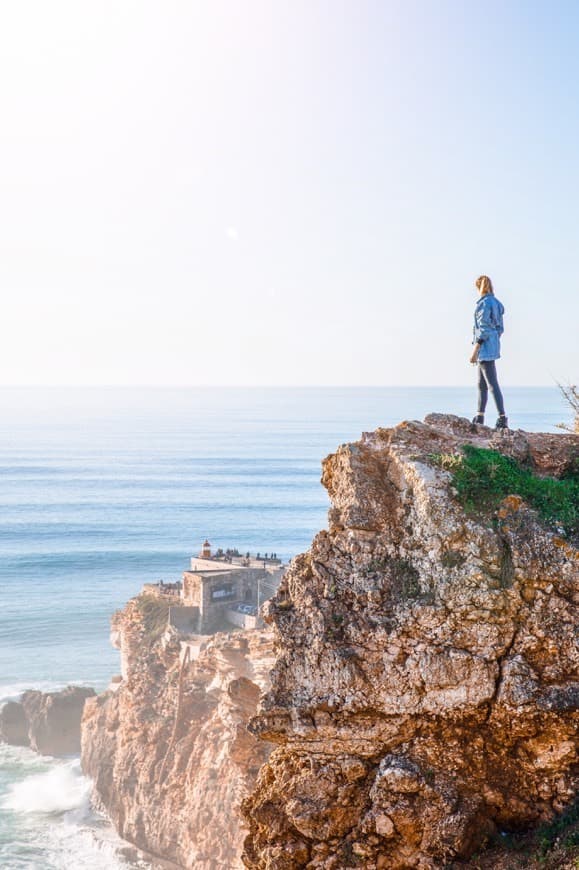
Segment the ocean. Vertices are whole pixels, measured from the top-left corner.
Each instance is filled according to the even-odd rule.
[[[438,411],[473,417],[475,388],[2,388],[0,397],[0,703],[29,688],[58,689],[74,682],[103,690],[119,668],[118,654],[108,642],[110,615],[139,591],[143,582],[177,580],[207,536],[214,547],[276,553],[286,560],[307,548],[315,532],[326,526],[327,497],[319,482],[321,459],[342,443],[359,438],[360,433]],[[80,773],[78,761],[41,758],[29,751],[0,745],[0,867],[4,870],[66,870],[138,866],[123,856],[120,841],[89,803],[90,784]],[[571,414],[556,388],[504,388],[512,428],[554,432],[559,421],[570,423]]]

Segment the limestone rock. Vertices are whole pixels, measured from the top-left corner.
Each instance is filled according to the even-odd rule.
[[[23,706],[20,702],[14,701],[9,701],[4,704],[0,710],[0,741],[13,745],[20,746],[29,746],[28,724]]]
[[[466,442],[498,450],[545,474],[562,475],[578,467],[578,436],[496,432],[451,415],[429,415],[424,423],[416,421],[366,434],[359,442],[342,446],[324,462],[322,480],[330,495],[329,529],[316,535],[310,550],[294,560],[278,592],[265,609],[274,631],[276,659],[271,687],[249,729],[276,746],[242,809],[250,829],[245,845],[243,863],[254,870],[421,868],[440,868],[457,857],[468,857],[494,831],[535,825],[561,811],[578,789],[577,740],[579,688],[579,553],[572,543],[545,527],[519,497],[506,498],[496,517],[465,513],[452,491],[451,476],[432,461],[432,453],[457,453]]]
[[[76,754],[80,753],[80,724],[83,710],[86,700],[95,695],[94,689],[80,686],[69,686],[60,692],[44,693],[37,691],[28,691],[23,694],[21,700],[28,723],[30,743],[31,748],[42,754],[55,756]]]
[[[41,754],[56,756],[74,755],[80,753],[80,725],[83,709],[86,699],[95,695],[94,689],[80,686],[69,686],[60,691],[47,693],[31,690],[23,693],[19,702],[7,702],[0,712],[0,739],[10,744],[28,746]]]

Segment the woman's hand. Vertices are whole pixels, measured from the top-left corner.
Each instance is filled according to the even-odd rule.
[[[479,351],[480,349],[480,345],[476,344],[474,349],[469,360],[471,364],[476,364],[478,360]]]

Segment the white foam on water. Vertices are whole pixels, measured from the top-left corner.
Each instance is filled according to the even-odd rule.
[[[53,760],[49,757],[39,755],[28,747],[13,746],[0,742],[0,795],[5,795],[8,782],[17,782],[22,780],[24,776],[34,773],[47,772]],[[0,801],[0,808],[4,803]]]
[[[10,775],[11,782],[5,784],[0,810],[14,835],[12,846],[5,840],[0,852],[0,865],[3,870],[95,870],[122,870],[151,868],[147,862],[134,860],[128,844],[121,840],[105,817],[93,810],[90,803],[91,781],[81,774],[79,759],[65,761],[39,756],[27,748],[13,747],[0,743],[0,768]]]
[[[71,868],[82,868],[82,870],[129,870],[129,868],[150,868],[149,864],[142,861],[126,861],[122,856],[122,849],[127,846],[110,827],[98,827],[98,818],[90,814],[85,817],[84,824],[79,824],[77,819],[68,814],[60,824],[51,826],[45,841],[46,848],[51,860],[51,867],[55,870],[71,870]]]
[[[65,763],[57,763],[48,770],[28,776],[24,779],[11,785],[3,802],[4,808],[17,812],[28,813],[61,814],[88,805],[90,793],[90,781],[81,775],[79,762],[75,761]]]

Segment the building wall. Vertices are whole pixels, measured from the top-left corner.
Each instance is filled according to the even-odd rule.
[[[219,629],[227,618],[226,612],[232,604],[240,602],[256,605],[258,594],[258,582],[263,583],[266,578],[270,579],[269,575],[260,568],[251,569],[245,568],[231,568],[226,571],[191,571],[183,573],[182,605],[190,607],[199,607],[199,631],[203,633]],[[263,591],[260,597],[264,600]]]
[[[244,590],[249,580],[246,569],[239,569],[221,573],[204,580],[202,585],[203,593],[201,608],[201,622],[203,631],[209,631],[221,627],[222,623],[227,620],[226,613],[232,603],[243,600]]]
[[[201,601],[201,588],[202,582],[200,574],[188,571],[183,573],[182,582],[182,590],[181,597],[183,605],[200,607]]]
[[[195,606],[173,606],[169,607],[168,624],[181,633],[194,634],[198,631],[199,621],[199,608]]]
[[[217,607],[219,608],[232,602],[240,599],[242,580],[243,571],[227,571],[214,576],[203,578],[202,589],[203,591],[201,605],[200,609],[203,617],[207,617],[211,610]]]
[[[254,615],[246,614],[241,613],[232,609],[228,609],[225,613],[225,618],[231,623],[244,629],[254,629],[261,624],[259,617]]]
[[[231,570],[231,563],[214,559],[207,559],[201,556],[192,556],[190,560],[190,569],[192,572],[207,571],[227,571]]]
[[[272,572],[277,570],[281,565],[281,560],[270,560],[258,559],[252,556],[249,561],[249,568],[263,568],[265,562],[265,570],[271,573]]]

